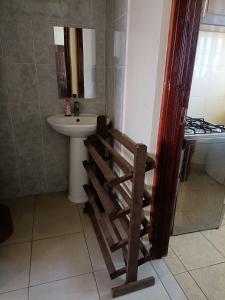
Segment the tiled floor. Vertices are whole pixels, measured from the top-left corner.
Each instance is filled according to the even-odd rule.
[[[110,288],[123,282],[123,277],[110,281],[93,229],[88,216],[84,214],[81,206],[77,206],[68,201],[64,193],[53,193],[44,195],[13,200],[9,202],[13,217],[15,229],[14,233],[8,241],[0,245],[0,300],[83,300],[112,299]],[[142,278],[152,275],[156,278],[155,286],[122,297],[118,299],[163,300],[185,300],[189,299],[194,300],[208,299],[225,300],[225,258],[224,227],[217,231],[191,234],[184,236],[172,237],[168,256],[164,259],[147,263],[140,268],[139,277]],[[117,266],[122,264],[121,252],[114,255]]]
[[[168,256],[164,260],[171,271],[174,275],[181,288],[182,288],[188,299],[193,300],[209,299],[210,300],[225,300],[225,218],[219,230],[210,230],[171,237],[170,244],[170,251]]]

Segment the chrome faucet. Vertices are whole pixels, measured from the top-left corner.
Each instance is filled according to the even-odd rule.
[[[80,106],[78,101],[75,101],[74,104],[74,116],[79,116],[80,112]]]

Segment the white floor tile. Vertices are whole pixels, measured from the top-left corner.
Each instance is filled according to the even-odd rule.
[[[75,205],[73,206],[66,205],[61,207],[53,204],[52,208],[48,207],[44,207],[46,208],[40,207],[36,208],[35,212],[34,225],[33,239],[40,239],[57,236],[65,234],[69,234],[83,231],[78,211]]]
[[[4,246],[0,247],[0,293],[6,292],[27,287],[28,287],[29,275],[30,260],[31,248],[31,243],[24,243],[22,244]]]
[[[88,274],[70,278],[63,280],[56,281],[51,283],[37,286],[30,288],[29,296],[29,300],[79,300],[98,300],[99,298],[97,289],[94,277],[92,273]]]
[[[185,267],[190,270],[207,266],[212,265],[218,263],[224,262],[224,258],[206,238],[205,238],[201,233],[198,232],[194,233],[188,234],[172,237],[171,236],[170,245],[175,253],[179,258]]]
[[[169,256],[165,258],[164,259],[165,262],[170,270],[173,274],[177,274],[185,272],[186,270],[184,266],[176,255],[173,255]]]
[[[68,206],[75,206],[75,204],[68,200],[66,192],[58,192],[56,193],[52,193],[42,194],[34,196],[35,204],[36,209],[45,208],[57,207]]]
[[[106,269],[106,266],[103,257],[101,253],[101,250],[98,243],[95,233],[93,230],[89,230],[84,232],[86,239],[91,260],[93,269],[95,271],[102,270]],[[113,253],[112,254],[112,255],[115,266],[119,267],[124,265],[124,261],[123,257],[122,252],[123,251],[119,250]]]
[[[33,215],[33,197],[23,197],[25,198],[20,198],[9,200],[7,203],[10,209],[13,222],[13,227],[14,227],[12,236],[5,242],[2,245],[19,243],[31,241],[32,237]]]
[[[146,263],[139,268],[139,279],[141,279],[150,276],[155,276],[156,282],[154,286],[135,292],[120,297],[117,299],[130,300],[137,300],[135,299],[144,300],[168,300],[170,299],[165,289],[160,281],[157,276],[151,264],[150,263]],[[119,285],[124,284],[125,276],[122,276],[112,281],[108,275],[107,271],[99,271],[94,273],[95,275],[100,296],[101,300],[107,300],[112,299],[111,292],[111,288]]]
[[[216,230],[203,231],[202,234],[218,249],[225,257],[225,226],[221,226],[220,229]]]
[[[198,284],[208,299],[213,300],[224,300],[225,298],[225,263],[221,264],[220,264],[213,266],[200,269],[194,270],[190,272],[192,276]]]
[[[175,276],[175,277],[183,291],[184,291],[189,300],[207,300],[207,299],[201,290],[193,279],[188,272],[180,274],[179,274]]]
[[[175,255],[174,251],[172,250],[170,246],[169,246],[168,250],[167,257],[173,255]]]
[[[31,265],[30,284],[33,285],[44,283],[56,280],[91,272],[92,270],[90,261],[83,233],[76,233],[76,234],[43,240],[33,242],[32,256]]]
[[[187,298],[180,287],[172,274],[169,270],[165,263],[161,258],[160,260],[158,260],[152,261],[152,264],[158,276],[170,297],[171,299],[176,300],[187,300]]]
[[[28,289],[23,289],[21,290],[15,291],[2,294],[0,294],[0,300],[28,300]]]
[[[84,205],[77,205],[79,213],[81,219],[82,225],[84,231],[94,230],[90,219],[89,215],[83,212]]]

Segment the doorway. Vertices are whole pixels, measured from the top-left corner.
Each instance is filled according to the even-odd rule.
[[[177,190],[177,179],[179,170],[182,148],[184,134],[185,120],[190,92],[195,59],[200,21],[202,10],[202,0],[173,0],[172,7],[171,22],[170,26],[168,47],[163,96],[161,112],[157,151],[157,163],[156,174],[154,180],[154,203],[151,215],[155,223],[151,238],[155,242],[151,252],[153,258],[160,258],[167,255],[174,214],[175,204],[175,198]]]

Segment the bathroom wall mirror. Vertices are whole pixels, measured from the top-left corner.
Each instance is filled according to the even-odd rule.
[[[96,45],[95,30],[93,29],[64,27],[54,26],[54,39],[56,63],[56,67],[59,98],[65,98],[74,95],[78,98],[86,98],[84,99],[96,98]]]

